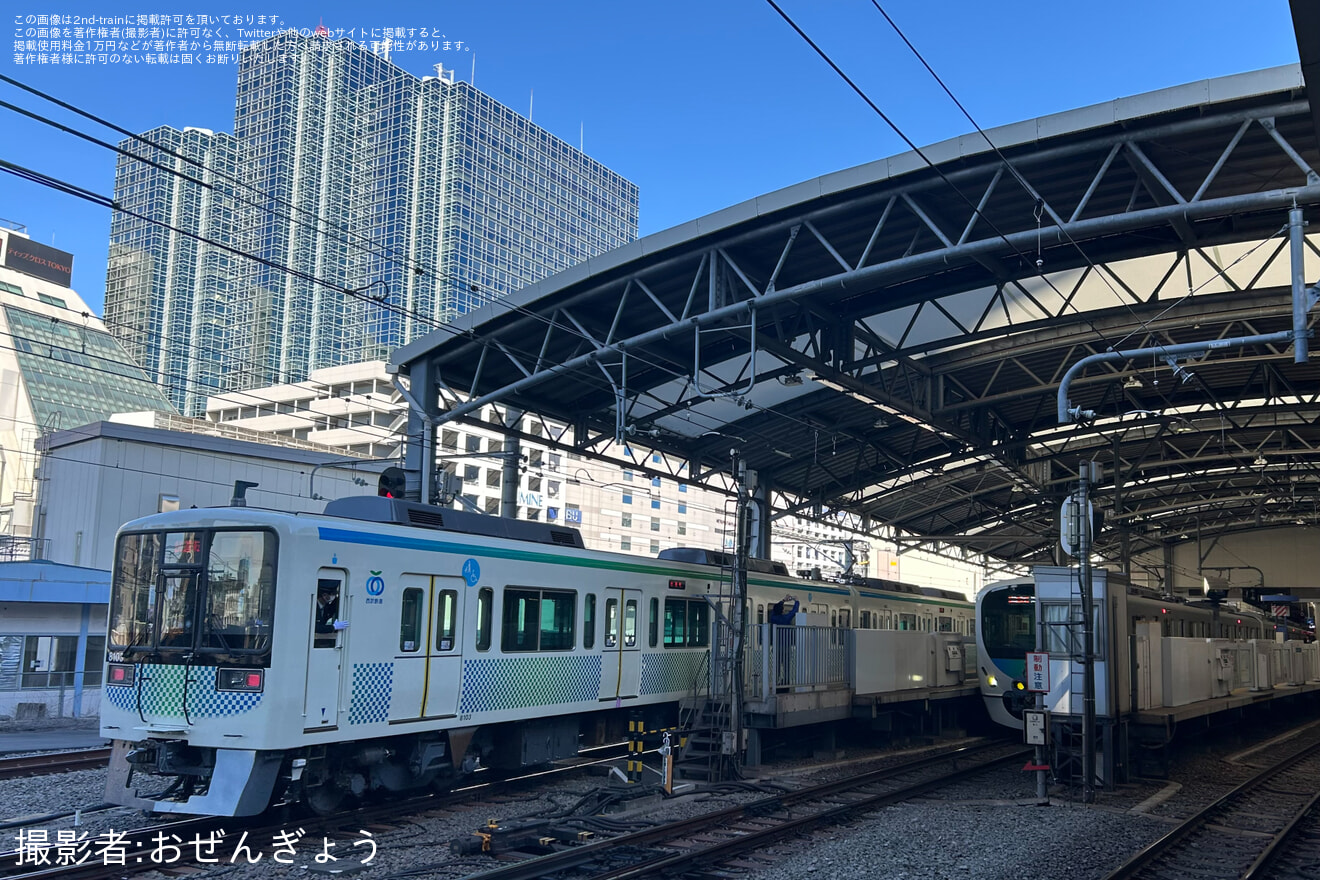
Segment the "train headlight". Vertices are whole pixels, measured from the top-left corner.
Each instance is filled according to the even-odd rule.
[[[245,669],[223,668],[217,670],[215,687],[217,691],[234,692],[262,692],[264,685],[264,670],[258,669]]]
[[[108,665],[107,676],[107,684],[113,686],[121,686],[130,687],[135,684],[135,665],[131,664],[117,664],[113,663]]]
[[[990,687],[994,688],[998,687],[997,677],[993,675],[989,675],[987,680]]]

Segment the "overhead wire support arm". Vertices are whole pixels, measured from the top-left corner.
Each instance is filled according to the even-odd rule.
[[[1302,208],[1293,206],[1288,214],[1291,246],[1291,285],[1293,308],[1293,329],[1273,333],[1098,353],[1081,359],[1064,374],[1057,393],[1057,419],[1060,424],[1094,418],[1095,413],[1070,405],[1069,390],[1072,382],[1090,365],[1150,357],[1162,357],[1176,368],[1176,360],[1181,357],[1198,357],[1217,350],[1281,343],[1293,343],[1295,363],[1305,363],[1309,355],[1307,315],[1318,299],[1317,286],[1306,286],[1303,275],[1304,265]]]

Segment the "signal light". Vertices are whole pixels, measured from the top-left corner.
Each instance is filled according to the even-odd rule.
[[[403,498],[406,490],[407,479],[405,470],[395,465],[384,469],[381,473],[378,480],[378,496],[390,498]]]
[[[1020,680],[1016,680],[1013,684],[1014,688],[1019,691],[1025,691],[1025,683]]]

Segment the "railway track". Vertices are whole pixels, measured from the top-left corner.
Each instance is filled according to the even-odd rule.
[[[118,880],[139,873],[156,870],[178,872],[216,860],[229,864],[232,854],[240,865],[245,861],[275,861],[278,836],[296,830],[300,835],[297,851],[299,864],[311,861],[310,850],[321,851],[324,840],[353,864],[361,860],[361,854],[351,847],[364,841],[363,830],[372,835],[397,829],[398,824],[469,804],[476,797],[500,797],[521,792],[550,776],[579,773],[627,754],[624,746],[602,748],[563,767],[522,776],[484,780],[446,793],[416,796],[346,810],[322,817],[302,816],[287,808],[275,807],[261,815],[249,818],[193,817],[166,822],[157,822],[118,834],[112,840],[103,835],[97,838],[78,837],[77,829],[65,830],[73,838],[63,845],[55,831],[45,835],[35,844],[31,838],[17,850],[0,851],[0,880]],[[238,857],[237,846],[244,840],[250,854]]]
[[[1320,777],[1320,741],[1308,746],[1268,767],[1179,825],[1108,875],[1104,880],[1181,880],[1190,876],[1203,880],[1262,880],[1288,877],[1315,878],[1320,860],[1320,814],[1317,781]]]
[[[1020,761],[1031,753],[1016,745],[994,743],[958,749],[899,765],[804,789],[765,797],[744,805],[590,843],[572,846],[570,841],[542,839],[543,847],[559,850],[533,858],[532,851],[496,851],[499,857],[521,860],[477,875],[483,880],[529,880],[549,876],[589,878],[593,880],[620,880],[645,877],[676,876],[689,872],[754,872],[769,865],[744,856],[750,850],[767,848],[821,825],[839,822],[959,781],[1006,763]]]
[[[0,780],[23,777],[47,775],[77,770],[94,769],[106,766],[111,752],[110,748],[99,748],[68,752],[60,752],[9,758],[0,758]]]

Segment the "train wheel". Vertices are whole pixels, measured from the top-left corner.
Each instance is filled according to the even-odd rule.
[[[343,803],[345,798],[345,792],[332,783],[328,783],[310,788],[305,790],[303,801],[314,814],[321,816],[326,816],[335,813]]]
[[[317,768],[321,771],[304,776],[301,802],[315,814],[323,816],[336,812],[342,805],[346,796],[346,791],[336,783],[335,775],[325,772],[324,768]]]

